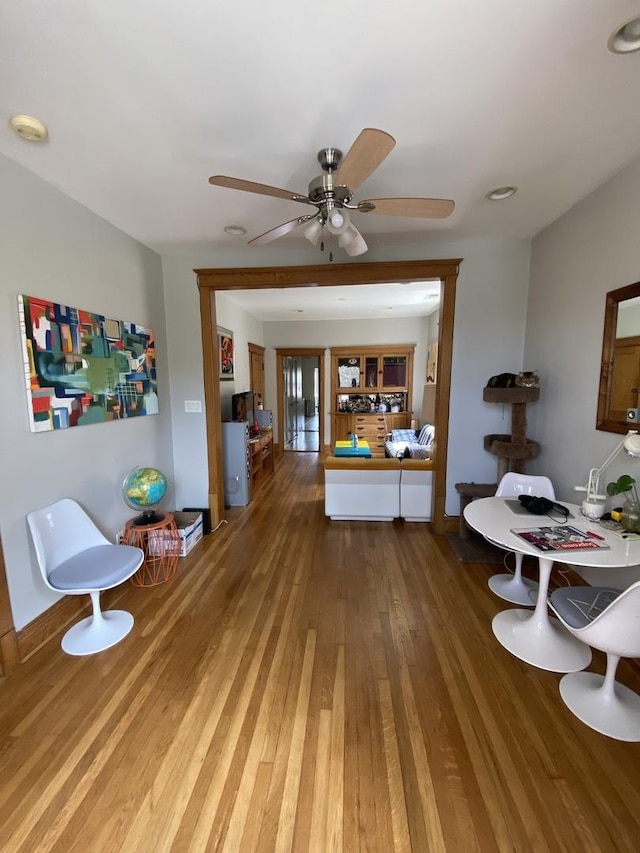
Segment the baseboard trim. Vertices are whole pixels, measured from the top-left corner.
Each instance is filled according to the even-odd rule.
[[[444,521],[444,533],[457,533],[459,530],[459,526],[460,522],[458,516],[445,516]]]

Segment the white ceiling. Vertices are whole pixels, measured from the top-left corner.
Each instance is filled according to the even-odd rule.
[[[606,50],[611,30],[640,10],[640,0],[394,0],[326,0],[317,4],[280,0],[229,3],[213,0],[77,0],[3,2],[0,32],[0,151],[158,252],[185,246],[238,249],[248,239],[309,210],[295,202],[210,186],[209,175],[225,174],[306,193],[309,181],[321,172],[315,156],[320,148],[332,145],[346,151],[363,127],[379,127],[396,137],[397,147],[357,191],[355,199],[391,196],[431,196],[455,199],[455,213],[441,221],[359,214],[353,217],[371,248],[426,240],[431,234],[448,239],[533,236],[640,154],[640,53],[618,56]],[[50,139],[44,146],[26,142],[13,135],[7,122],[15,112],[37,116],[49,127]],[[255,252],[260,264],[268,264],[270,248],[308,250],[310,264],[324,259],[297,230]],[[507,184],[518,185],[517,195],[498,204],[485,199],[487,190]],[[229,237],[222,228],[231,223],[246,227],[247,237]],[[349,260],[339,249],[336,261]]]
[[[345,319],[391,319],[404,317],[427,316],[437,310],[440,304],[440,280],[434,281],[353,286],[318,287],[283,289],[239,290],[225,292],[225,296],[235,302],[250,314],[263,321],[306,321]]]

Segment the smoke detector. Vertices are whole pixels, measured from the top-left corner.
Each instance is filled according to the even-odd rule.
[[[33,142],[43,142],[47,140],[48,136],[48,131],[44,124],[36,118],[25,115],[16,115],[11,117],[10,121],[10,125],[15,133],[23,139]]]

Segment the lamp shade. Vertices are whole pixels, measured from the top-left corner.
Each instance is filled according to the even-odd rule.
[[[353,228],[355,233],[353,237],[344,247],[346,253],[350,256],[357,256],[364,253],[369,249],[363,237],[357,229]]]
[[[328,213],[326,225],[328,230],[333,234],[339,235],[347,231],[350,225],[350,218],[347,210],[343,209],[335,208]]]
[[[359,233],[353,224],[350,224],[349,227],[338,236],[338,244],[341,248],[345,248],[357,237]]]
[[[623,446],[627,454],[635,458],[640,457],[640,435],[634,431],[628,433],[623,442]]]
[[[305,237],[314,245],[317,245],[319,239],[322,233],[323,227],[322,221],[319,217],[315,217],[303,227],[302,232]]]

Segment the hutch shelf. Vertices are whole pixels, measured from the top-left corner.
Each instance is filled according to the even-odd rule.
[[[366,346],[331,348],[332,376],[332,441],[345,440],[353,433],[368,441],[373,456],[384,456],[384,444],[387,433],[394,429],[409,427],[411,418],[414,345],[393,345],[389,346]]]

